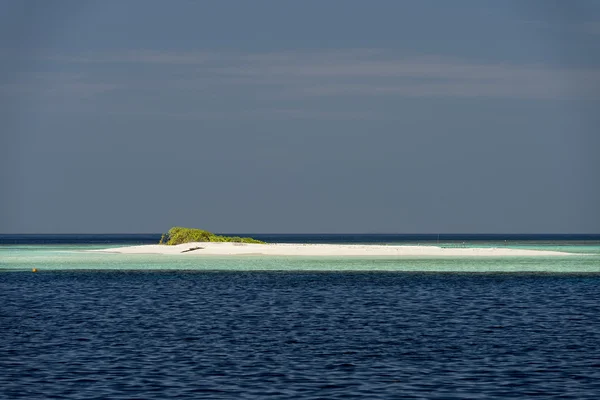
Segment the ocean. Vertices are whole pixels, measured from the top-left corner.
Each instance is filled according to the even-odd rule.
[[[258,399],[425,398],[448,399],[491,398],[526,398],[597,399],[600,391],[600,237],[464,237],[384,235],[301,235],[306,243],[399,243],[464,247],[501,246],[565,251],[577,254],[563,257],[436,258],[286,257],[202,257],[87,253],[80,250],[156,242],[153,235],[47,235],[41,236],[1,235],[0,244],[0,398],[61,399],[141,398],[146,399]],[[297,241],[298,235],[271,235],[271,241]]]

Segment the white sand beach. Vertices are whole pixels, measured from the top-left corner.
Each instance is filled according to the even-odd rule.
[[[285,243],[263,244],[252,244],[221,242],[194,242],[174,246],[160,245],[145,245],[93,250],[87,251],[127,254],[151,254],[196,256],[211,255],[254,255],[277,256],[383,256],[401,257],[420,256],[460,257],[471,256],[475,257],[530,256],[568,256],[574,254],[565,252],[503,248],[445,248],[437,246],[383,245],[351,244],[289,244]]]

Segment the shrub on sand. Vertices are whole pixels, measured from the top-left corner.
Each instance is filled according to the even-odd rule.
[[[172,227],[167,234],[163,234],[159,243],[169,245],[175,245],[192,242],[228,242],[249,243],[264,244],[264,242],[248,237],[230,237],[217,235],[207,231],[199,229],[179,227]]]

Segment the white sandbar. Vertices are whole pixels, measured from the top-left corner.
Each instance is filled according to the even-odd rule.
[[[509,256],[568,256],[574,253],[553,251],[503,248],[444,248],[436,246],[384,245],[352,244],[289,244],[285,243],[263,244],[222,243],[218,242],[193,242],[174,246],[160,245],[146,245],[104,249],[89,251],[128,254],[152,254],[198,256],[209,255],[254,255],[277,256],[390,256],[394,257],[413,256],[448,256],[463,257],[467,256],[480,257],[492,256],[496,257]],[[185,251],[195,248],[200,248],[190,251]]]

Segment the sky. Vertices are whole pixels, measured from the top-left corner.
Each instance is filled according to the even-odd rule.
[[[0,233],[158,233],[177,225],[201,228],[217,232],[272,233],[600,233],[600,1],[391,0],[217,1],[60,1],[0,1]]]

